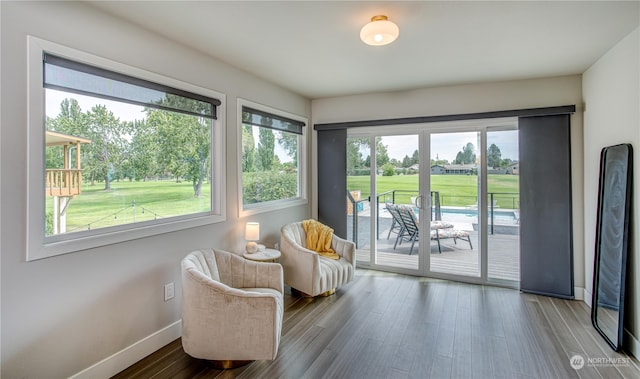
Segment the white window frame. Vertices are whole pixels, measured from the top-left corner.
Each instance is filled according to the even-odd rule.
[[[27,261],[31,261],[132,240],[225,221],[226,217],[225,150],[225,114],[226,96],[222,93],[167,77],[117,62],[32,36],[28,36],[28,112],[27,165],[28,169],[27,186]],[[210,212],[177,216],[164,219],[102,228],[53,236],[45,236],[44,147],[45,130],[44,126],[45,114],[43,79],[43,56],[45,52],[72,60],[183,90],[220,100],[218,119],[214,121],[211,139],[212,180],[211,197],[211,208]]]
[[[306,204],[308,203],[307,186],[307,153],[308,119],[304,117],[280,110],[244,99],[238,98],[237,103],[237,117],[238,161],[238,210],[240,218],[252,215]],[[300,144],[298,147],[298,178],[299,196],[295,198],[284,199],[252,204],[245,207],[243,199],[242,160],[243,156],[242,147],[242,136],[243,124],[242,119],[243,107],[247,107],[279,116],[302,122],[307,126],[302,127],[302,134],[300,137]]]

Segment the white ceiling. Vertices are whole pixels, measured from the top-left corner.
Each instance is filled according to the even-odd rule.
[[[469,1],[463,2],[441,1],[382,2],[364,1],[125,1],[91,1],[94,6],[312,99],[370,92],[389,91],[479,82],[556,76],[582,73],[609,49],[640,24],[640,2],[595,1],[509,1],[499,2]],[[364,45],[359,38],[360,28],[376,14],[385,14],[400,27],[400,36],[393,44],[382,47]]]

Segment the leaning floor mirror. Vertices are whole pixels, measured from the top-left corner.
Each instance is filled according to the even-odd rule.
[[[629,226],[631,206],[632,184],[632,146],[627,144],[604,147],[601,153],[595,253],[593,291],[591,317],[594,326],[614,350],[618,351],[622,346],[624,323],[625,281],[627,253],[629,241]]]

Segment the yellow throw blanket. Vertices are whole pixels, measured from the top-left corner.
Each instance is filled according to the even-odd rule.
[[[333,229],[313,219],[303,220],[302,224],[306,234],[306,246],[307,248],[316,252],[320,255],[332,259],[337,260],[341,257],[331,248]]]

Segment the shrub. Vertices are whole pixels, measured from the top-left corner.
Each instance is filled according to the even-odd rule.
[[[384,176],[393,176],[395,173],[395,168],[392,164],[388,163],[387,163],[382,166],[383,173],[381,174]]]
[[[370,168],[359,168],[357,169],[348,170],[347,172],[347,176],[369,176],[370,174]]]
[[[53,212],[47,212],[45,216],[45,231],[46,231],[45,235],[52,235],[53,233]]]
[[[247,204],[263,202],[297,197],[297,172],[263,171],[261,172],[255,172],[243,173],[243,202]]]

